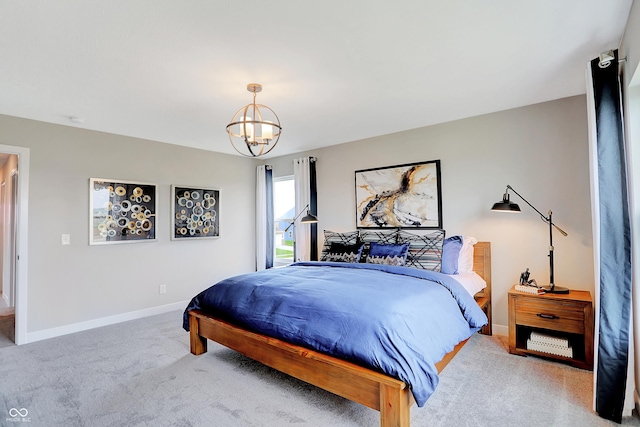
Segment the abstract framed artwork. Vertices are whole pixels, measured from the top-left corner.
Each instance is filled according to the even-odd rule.
[[[157,208],[155,184],[137,182],[112,179],[90,178],[90,213],[89,218],[90,228],[89,233],[91,245],[122,243],[147,242],[156,241],[156,214]]]
[[[172,185],[172,209],[171,216],[172,220],[171,231],[171,239],[176,240],[214,238],[220,237],[220,223],[219,219],[220,199],[220,189],[206,188]]]
[[[355,171],[356,223],[356,228],[419,228],[442,229],[442,209],[440,160],[423,162]]]

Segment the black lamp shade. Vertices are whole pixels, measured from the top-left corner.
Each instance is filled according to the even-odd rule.
[[[283,231],[287,232],[288,231],[290,227],[294,226],[294,225],[296,221],[304,211],[306,208],[306,215],[300,219],[300,223],[318,223],[319,221],[317,217],[310,213],[310,210],[308,209],[309,205],[308,203],[289,224],[285,230]]]
[[[317,217],[313,215],[307,210],[307,215],[301,218],[300,223],[316,223],[318,222],[318,218]]]
[[[509,198],[509,194],[504,194],[503,200],[495,203],[492,208],[493,211],[514,212],[522,212],[518,204],[510,202]]]

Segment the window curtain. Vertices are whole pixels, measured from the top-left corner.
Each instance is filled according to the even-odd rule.
[[[595,296],[595,319],[594,404],[595,411],[602,417],[620,423],[623,411],[628,368],[631,306],[631,235],[627,181],[627,172],[620,85],[618,69],[618,53],[616,49],[615,58],[608,67],[600,68],[598,58],[589,62],[587,69],[587,95],[589,114],[590,159],[594,250]]]
[[[274,248],[274,216],[272,167],[269,165],[261,165],[257,167],[256,194],[256,270],[263,270],[273,267],[275,249]]]
[[[295,202],[295,209],[296,215],[305,209],[307,203],[311,214],[317,215],[317,197],[316,174],[316,158],[312,157],[305,157],[294,160]],[[318,259],[317,228],[317,224],[302,224],[298,222],[294,225],[294,261],[314,261]]]

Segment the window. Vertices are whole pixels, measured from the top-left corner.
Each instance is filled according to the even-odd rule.
[[[295,189],[293,176],[274,178],[273,187],[274,209],[274,241],[275,251],[274,266],[282,266],[293,262],[293,227],[289,227],[295,216]]]

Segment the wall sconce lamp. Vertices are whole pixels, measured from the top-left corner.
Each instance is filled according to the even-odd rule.
[[[548,216],[544,215],[522,196],[509,185],[507,185],[502,201],[497,202],[492,206],[492,211],[507,212],[513,212],[517,213],[521,212],[520,208],[517,204],[510,201],[509,196],[509,189],[519,197],[540,215],[541,219],[549,225],[549,250],[550,274],[549,286],[543,286],[542,288],[547,292],[564,294],[569,293],[569,289],[567,288],[556,286],[554,282],[554,258],[553,235],[553,228],[556,228],[564,237],[568,234],[552,222],[552,211],[548,210]]]
[[[255,83],[247,84],[247,90],[253,93],[253,102],[247,105],[236,112],[231,121],[226,128],[232,145],[237,152],[246,157],[257,157],[269,153],[276,145],[278,141],[282,130],[279,119],[275,112],[265,105],[260,104],[256,104],[256,94],[262,90],[262,85]]]

